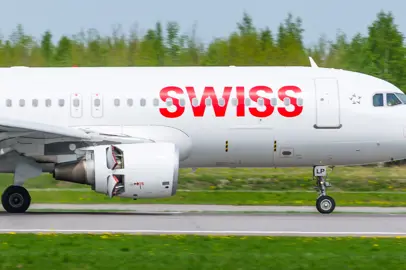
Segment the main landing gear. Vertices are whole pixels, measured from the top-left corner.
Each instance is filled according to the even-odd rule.
[[[27,211],[31,203],[31,197],[29,193],[23,186],[23,185],[27,179],[36,177],[41,175],[43,169],[34,161],[24,157],[21,157],[15,168],[13,185],[7,187],[2,195],[1,200],[3,207],[7,212],[12,213],[23,213]]]
[[[327,176],[327,166],[314,166],[313,169],[313,177],[316,178],[316,188],[319,192],[319,196],[316,201],[316,209],[322,214],[329,214],[333,212],[335,208],[335,203],[334,199],[326,194],[326,191],[327,187],[331,187],[330,183],[326,182]]]
[[[16,186],[12,185],[7,188],[6,189],[2,195],[2,203],[3,207],[7,212],[12,213],[24,213],[29,208],[31,201],[31,197],[29,193],[24,187],[20,186]]]

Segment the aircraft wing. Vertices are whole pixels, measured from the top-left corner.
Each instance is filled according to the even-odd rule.
[[[15,119],[5,118],[0,118],[0,136],[4,141],[4,139],[20,137],[28,137],[34,139],[48,139],[62,137],[66,137],[81,140],[87,140],[91,139],[91,135],[82,130],[78,129],[71,128],[63,126],[49,125],[41,123],[29,121],[24,121]]]
[[[35,144],[44,145],[54,145],[60,143],[67,143],[77,142],[78,150],[91,146],[97,145],[118,144],[152,143],[157,142],[171,142],[176,144],[179,148],[181,161],[190,154],[192,142],[190,137],[182,131],[174,128],[163,126],[119,126],[103,128],[90,126],[86,127],[81,126],[77,127],[72,127],[57,125],[51,125],[32,121],[4,118],[0,118],[0,156],[3,154],[1,149],[9,149],[5,152],[15,151],[26,154],[27,149],[25,145],[31,145]],[[57,150],[54,154],[59,154]],[[32,155],[37,156],[37,154]]]
[[[86,130],[78,128],[69,127],[57,125],[50,125],[37,122],[6,118],[0,118],[0,141],[17,138],[32,140],[39,139],[47,140],[48,139],[54,142],[59,139],[63,140],[90,142],[104,142],[129,143],[151,142],[152,140],[145,138],[139,138],[127,136],[120,134],[107,134],[87,128]]]

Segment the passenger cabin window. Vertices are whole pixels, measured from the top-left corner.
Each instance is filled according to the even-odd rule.
[[[20,107],[24,107],[25,105],[25,100],[24,99],[20,99],[19,102]]]
[[[95,107],[99,107],[101,104],[101,102],[99,98],[96,98],[94,101],[94,105]]]
[[[193,107],[197,107],[198,105],[198,99],[197,98],[193,98],[192,101],[192,105]]]
[[[80,102],[78,98],[77,98],[76,97],[73,101],[73,106],[77,108],[78,106],[79,108]]]
[[[11,99],[7,99],[6,101],[6,105],[7,107],[11,107],[12,105],[12,100]]]
[[[38,105],[38,99],[33,99],[32,101],[32,105],[33,107],[37,107]]]
[[[50,107],[52,104],[52,103],[51,99],[46,99],[45,103],[46,107]]]
[[[165,102],[167,104],[165,105],[169,107],[173,105],[173,103],[172,98],[167,98]]]
[[[375,94],[373,97],[373,106],[375,107],[379,107],[384,105],[383,96],[383,94]]]
[[[58,105],[61,107],[63,107],[65,103],[65,100],[63,99],[59,99],[58,101]]]
[[[114,104],[116,107],[120,106],[120,99],[116,98],[115,100],[114,98]]]
[[[402,103],[397,96],[393,93],[387,93],[386,97],[387,103],[386,101],[388,107],[389,106],[393,106],[397,105],[402,104]]]
[[[130,107],[134,106],[133,105],[133,99],[129,98],[131,99],[127,99],[127,105]]]
[[[245,105],[248,106],[251,104],[251,99],[249,98],[245,98]]]

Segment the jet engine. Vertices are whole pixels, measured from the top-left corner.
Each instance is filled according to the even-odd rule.
[[[175,195],[177,189],[179,166],[179,152],[175,144],[169,143],[141,143],[139,144],[126,144],[95,146],[84,149],[86,153],[82,160],[72,163],[65,163],[57,164],[53,172],[53,176],[55,180],[65,181],[90,185],[96,192],[105,194],[111,197],[115,196],[129,198],[158,198],[167,197]]]

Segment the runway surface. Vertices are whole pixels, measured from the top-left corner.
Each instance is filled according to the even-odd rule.
[[[119,211],[154,212],[295,212],[318,213],[314,206],[264,206],[258,205],[254,206],[220,205],[182,204],[32,204],[29,210],[48,210],[52,209],[65,210],[106,210]],[[337,206],[335,209],[335,213],[339,212],[346,213],[406,213],[406,207],[349,207]]]
[[[102,213],[86,212],[82,213],[66,212],[34,212],[16,215],[3,212],[0,215],[0,232],[4,233],[9,232],[46,232],[69,233],[126,233],[135,234],[139,233],[146,234],[190,234],[233,235],[268,235],[313,236],[406,236],[406,215],[400,214],[337,214],[325,215],[310,213],[295,214],[283,213],[267,213],[257,214],[235,213],[228,214],[220,213],[198,213],[186,212],[164,213],[153,212],[147,213],[117,213],[112,212]]]

